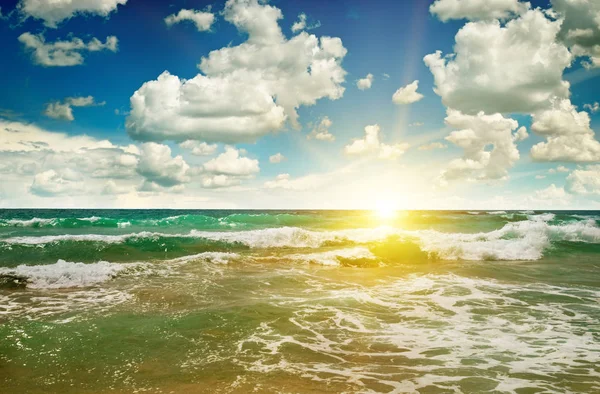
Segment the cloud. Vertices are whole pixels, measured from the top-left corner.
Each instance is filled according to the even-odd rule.
[[[561,165],[556,168],[552,168],[548,170],[548,173],[552,174],[559,173],[565,173],[571,171],[566,167]]]
[[[366,77],[358,80],[356,84],[357,88],[361,90],[366,90],[371,88],[374,80],[374,78],[373,74],[369,73]]]
[[[420,81],[416,80],[411,83],[405,86],[398,89],[393,95],[392,100],[395,104],[402,105],[411,104],[420,101],[424,96],[417,92],[419,82]]]
[[[502,180],[508,178],[508,169],[514,165],[520,156],[515,141],[519,135],[519,131],[513,133],[518,127],[518,122],[512,119],[506,118],[500,114],[486,115],[482,112],[475,116],[464,114],[459,111],[449,109],[445,121],[447,125],[458,130],[453,132],[445,139],[464,149],[463,158],[452,160],[441,176],[441,183],[445,184],[449,181],[460,180],[479,181]]]
[[[155,80],[144,83],[131,97],[131,111],[126,123],[129,134],[137,140],[169,140],[182,141],[190,139],[212,142],[236,143],[254,141],[265,134],[282,129],[287,120],[295,127],[299,127],[296,109],[304,105],[314,105],[320,98],[339,99],[345,90],[342,86],[346,73],[340,64],[347,52],[339,38],[325,37],[321,38],[302,32],[288,40],[282,33],[277,21],[283,17],[278,8],[252,0],[228,0],[223,13],[225,20],[235,25],[239,31],[248,35],[248,40],[237,46],[231,46],[210,52],[207,57],[202,58],[199,68],[202,73],[189,80],[182,80],[166,71]]]
[[[533,195],[527,199],[536,206],[564,206],[569,204],[572,199],[572,195],[566,192],[564,188],[558,187],[554,184],[551,184],[548,188],[536,191]]]
[[[588,109],[591,113],[595,113],[599,111],[600,111],[600,103],[596,102],[592,103],[594,104],[584,104],[584,109]]]
[[[192,9],[182,9],[176,14],[172,14],[166,17],[164,20],[167,26],[171,26],[174,24],[179,23],[183,21],[189,21],[193,22],[196,26],[197,30],[201,32],[210,30],[211,27],[215,20],[215,15],[210,12],[205,12]]]
[[[94,96],[88,96],[84,97],[67,97],[63,102],[57,101],[48,103],[43,114],[50,118],[69,121],[74,121],[72,107],[103,106],[105,102],[98,103],[94,101]]]
[[[207,156],[211,155],[215,153],[217,149],[217,144],[212,144],[210,145],[204,142],[200,142],[192,140],[187,140],[182,143],[178,144],[181,148],[190,150],[193,155],[200,156]]]
[[[328,177],[327,174],[313,174],[293,179],[288,173],[284,173],[276,176],[275,179],[265,182],[263,186],[267,189],[279,189],[299,191],[314,190],[322,186],[326,182]]]
[[[125,186],[121,186],[117,184],[114,180],[110,179],[105,183],[103,189],[102,187],[101,194],[104,195],[113,195],[126,194],[132,192],[133,190],[132,188]]]
[[[148,187],[155,189],[153,184],[166,188],[181,185],[190,181],[188,173],[190,167],[181,156],[172,157],[170,146],[149,142],[142,144],[140,151],[141,155],[137,169],[137,172],[145,178],[150,184],[145,185],[144,190],[148,190]]]
[[[74,37],[67,41],[46,42],[42,33],[36,35],[26,32],[18,36],[18,40],[24,45],[26,50],[31,51],[33,60],[36,64],[47,67],[59,67],[80,65],[84,63],[84,57],[82,52],[96,52],[106,50],[117,52],[118,39],[114,36],[109,36],[104,43],[96,38],[92,38],[87,44],[80,38]]]
[[[431,150],[442,149],[446,149],[447,147],[448,146],[439,142],[434,142],[429,144],[419,146],[418,149],[419,150],[426,151]]]
[[[594,137],[594,133],[590,126],[590,118],[588,113],[584,111],[578,112],[576,107],[567,99],[553,101],[552,108],[538,112],[533,115],[532,131],[547,138],[545,142],[540,142],[532,147],[531,154],[534,159],[540,161],[554,161],[587,162],[600,160],[600,144]]]
[[[225,152],[213,159],[205,163],[203,167],[205,171],[215,174],[237,176],[247,176],[255,174],[260,171],[258,160],[240,156],[240,151],[232,147],[226,147]]]
[[[506,19],[525,12],[530,8],[530,3],[523,3],[518,0],[498,0],[488,1],[476,0],[436,0],[429,8],[430,12],[444,22],[453,19],[483,20]]]
[[[202,186],[205,188],[221,188],[233,186],[240,184],[243,180],[251,178],[260,171],[258,160],[240,156],[241,151],[227,145],[224,153],[209,161],[204,164],[202,169],[204,173],[202,180]]]
[[[455,53],[443,58],[441,51],[425,56],[424,61],[434,76],[435,90],[447,107],[472,115],[483,111],[488,114],[499,113],[530,113],[548,108],[553,98],[569,98],[569,83],[562,79],[563,71],[572,64],[572,55],[564,45],[556,41],[557,35],[561,27],[561,22],[548,19],[541,10],[530,10],[517,19],[502,24],[498,21],[466,23],[455,36]]]
[[[311,131],[311,133],[307,135],[307,139],[315,139],[323,141],[327,141],[331,142],[335,141],[335,136],[329,132],[329,129],[332,125],[332,121],[325,115],[320,121],[315,128]]]
[[[559,39],[568,46],[573,54],[578,57],[586,57],[590,60],[583,63],[587,68],[600,67],[600,2],[593,0],[551,0],[552,6],[560,18],[562,23],[559,35]]]
[[[393,160],[403,155],[410,145],[406,143],[400,143],[392,145],[388,145],[380,142],[379,138],[380,126],[376,124],[374,125],[365,126],[365,138],[361,139],[354,139],[352,143],[345,146],[344,150],[347,155],[353,155],[357,156],[364,155],[375,155],[381,159],[388,159]]]
[[[408,125],[410,127],[419,127],[424,126],[424,123],[422,122],[414,122]]]
[[[566,178],[566,188],[570,193],[582,195],[593,195],[597,196],[600,195],[600,165],[589,165],[584,169],[576,169]]]
[[[280,153],[277,153],[277,154],[270,156],[269,159],[270,163],[277,164],[275,163],[280,163],[285,160],[286,160],[285,156]]]
[[[67,169],[61,175],[54,170],[49,170],[36,174],[30,189],[31,193],[43,197],[51,197],[59,195],[68,195],[81,194],[84,190],[77,175],[71,171]]]
[[[535,175],[535,179],[545,179],[546,177],[546,175]]]
[[[293,24],[291,28],[292,32],[296,33],[303,30],[311,30],[317,28],[321,26],[320,22],[318,21],[311,25],[307,24],[307,15],[304,13],[300,13],[298,16],[298,20]]]
[[[17,6],[20,12],[27,17],[44,20],[45,27],[56,28],[58,23],[64,20],[69,19],[79,14],[93,14],[107,17],[111,12],[116,11],[118,5],[125,5],[128,0],[87,0],[83,1],[63,0],[21,0]]]

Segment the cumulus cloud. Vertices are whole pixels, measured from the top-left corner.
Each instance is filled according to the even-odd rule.
[[[600,196],[600,165],[588,165],[587,167],[574,170],[566,179],[566,189],[571,193],[582,195],[591,195]]]
[[[540,142],[532,147],[531,154],[535,160],[544,161],[556,161],[587,162],[600,160],[600,143],[595,139],[593,131],[590,126],[590,118],[588,113],[584,111],[578,112],[576,107],[567,99],[553,101],[552,108],[533,114],[532,131],[547,138],[545,142]]]
[[[498,20],[487,22],[471,22],[462,27],[456,35],[455,53],[443,58],[441,51],[425,56],[424,60],[434,76],[435,90],[447,107],[458,110],[464,113],[474,115],[482,111],[488,114],[499,113],[530,113],[547,108],[553,98],[569,98],[569,83],[562,79],[563,71],[572,64],[572,56],[568,49],[556,40],[562,22],[548,19],[540,9],[528,11],[520,17],[503,25]]]
[[[229,146],[225,148],[225,152],[204,164],[204,170],[208,172],[220,175],[243,176],[247,176],[255,174],[260,171],[258,160],[240,156],[240,151],[232,147]]]
[[[207,156],[211,155],[215,153],[217,149],[217,144],[208,144],[204,142],[201,142],[193,140],[187,140],[179,144],[180,147],[184,149],[190,150],[193,155],[200,156]]]
[[[419,82],[420,81],[416,80],[411,83],[405,86],[398,89],[393,95],[392,100],[395,104],[402,105],[411,104],[420,101],[424,96],[417,92]]]
[[[106,50],[116,52],[118,41],[115,36],[108,36],[103,44],[98,38],[93,38],[86,43],[80,38],[74,37],[67,41],[46,42],[43,33],[36,35],[27,32],[20,35],[18,39],[24,46],[26,50],[31,52],[34,63],[47,67],[59,67],[80,65],[84,63],[84,59],[83,52],[96,52]]]
[[[278,23],[283,15],[278,8],[252,0],[228,0],[223,11],[224,19],[233,24],[239,31],[248,34],[247,41],[237,46],[232,46],[213,51],[203,58],[199,66],[201,73],[189,80],[183,80],[165,71],[157,80],[146,82],[131,97],[131,111],[126,123],[130,136],[140,140],[168,140],[183,141],[188,139],[227,143],[250,142],[268,133],[280,130],[288,120],[295,127],[299,127],[296,109],[303,105],[312,105],[322,98],[337,99],[343,96],[344,89],[341,85],[344,81],[346,73],[340,64],[346,53],[340,38],[318,37],[302,32],[288,40],[282,33]]]
[[[551,0],[553,11],[556,11],[562,22],[559,37],[571,50],[574,55],[580,57],[586,57],[590,60],[583,63],[587,67],[600,67],[600,2],[593,0]]]
[[[366,77],[358,80],[356,84],[357,88],[361,90],[366,90],[371,88],[374,80],[374,78],[373,74],[369,73]]]
[[[227,145],[224,153],[205,163],[202,168],[203,171],[202,186],[206,188],[221,188],[233,186],[240,184],[243,180],[251,178],[260,171],[258,160],[241,156],[241,151]]]
[[[446,149],[447,147],[448,146],[444,144],[439,142],[433,142],[433,143],[422,145],[418,147],[418,150],[426,151],[431,150],[442,149]]]
[[[158,186],[167,188],[184,184],[190,181],[188,173],[190,167],[180,155],[172,157],[170,146],[150,142],[142,144],[140,149],[141,155],[137,169],[138,173],[144,177],[149,182]],[[146,184],[146,188],[151,185]]]
[[[571,195],[562,187],[558,188],[555,184],[551,184],[549,187],[541,190],[538,190],[528,199],[537,206],[564,206],[569,204],[572,199],[572,195]]]
[[[508,169],[512,167],[519,158],[519,152],[515,143],[519,132],[513,133],[518,127],[518,122],[512,119],[506,118],[500,114],[486,115],[482,112],[475,116],[464,114],[459,111],[449,109],[445,121],[447,125],[458,130],[453,132],[445,139],[464,149],[463,157],[451,161],[448,166],[442,173],[441,178],[442,184],[455,180],[485,181],[506,179],[508,175]]]
[[[208,31],[211,27],[215,20],[215,15],[210,12],[205,12],[192,9],[182,9],[176,14],[172,14],[166,17],[164,20],[167,26],[171,26],[174,24],[179,23],[183,21],[190,21],[194,23],[198,31]]]
[[[285,156],[280,153],[276,153],[276,154],[269,157],[269,162],[275,164],[280,163],[284,160],[286,160]]]
[[[523,3],[518,0],[436,0],[430,7],[430,12],[444,22],[453,19],[483,20],[506,19],[525,12],[530,8],[530,3]]]
[[[118,5],[125,5],[128,0],[86,0],[82,1],[64,0],[21,0],[18,5],[19,11],[26,17],[30,17],[43,20],[46,27],[56,28],[58,23],[64,20],[69,19],[79,14],[85,14],[98,15],[106,17],[112,12],[117,10]]]
[[[74,121],[72,107],[103,106],[105,102],[96,103],[93,96],[86,96],[84,97],[67,97],[63,102],[59,101],[51,102],[47,104],[44,113],[48,117],[55,119],[70,121]]]
[[[374,125],[369,125],[365,127],[365,137],[361,139],[354,139],[352,143],[345,146],[344,150],[347,155],[374,155],[381,159],[388,159],[393,160],[403,155],[410,146],[408,143],[400,143],[392,145],[388,145],[380,142],[379,136],[380,130],[380,126],[376,124]]]
[[[80,194],[83,192],[83,188],[80,182],[78,175],[67,169],[61,174],[52,169],[36,174],[34,177],[33,182],[30,188],[31,193],[43,197],[50,197],[60,195],[69,195]]]
[[[317,140],[333,142],[335,140],[335,136],[329,132],[329,129],[332,125],[332,121],[325,115],[307,136],[308,139],[317,139]]]

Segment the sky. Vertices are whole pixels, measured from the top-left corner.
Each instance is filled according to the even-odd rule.
[[[595,132],[600,125],[600,2],[593,0],[518,1],[514,0],[317,1],[259,0],[195,1],[102,0],[21,0],[0,2],[0,208],[374,209],[384,206],[399,209],[600,209],[600,143]]]

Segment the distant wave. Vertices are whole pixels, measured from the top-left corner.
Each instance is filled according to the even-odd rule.
[[[116,218],[95,216],[78,218],[45,218],[17,219],[0,219],[0,227],[62,228],[80,228],[93,227],[116,228],[125,228],[133,226],[140,227],[155,227],[186,226],[190,228],[228,228],[266,226],[298,226],[308,224],[315,220],[314,216],[283,213],[279,214],[264,213],[256,214],[241,214],[237,213],[222,217],[216,217],[198,214],[179,215],[155,219]]]
[[[51,235],[36,237],[27,236],[4,239],[0,242],[6,247],[13,245],[35,246],[77,242],[90,242],[104,244],[128,243],[143,246],[146,241],[160,244],[170,239],[191,242],[211,242],[232,245],[240,245],[255,249],[280,248],[316,248],[336,246],[349,247],[384,242],[413,242],[433,258],[445,260],[538,260],[554,242],[574,242],[596,244],[600,243],[600,230],[594,220],[577,221],[552,224],[553,214],[531,215],[530,219],[506,224],[500,229],[488,232],[474,233],[448,233],[432,230],[418,230],[412,231],[391,227],[366,228],[331,231],[316,231],[295,227],[284,227],[242,231],[203,231],[195,230],[182,234],[169,234],[153,232],[143,232],[118,235],[82,234],[70,235]]]

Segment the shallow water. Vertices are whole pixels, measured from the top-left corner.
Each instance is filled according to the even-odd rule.
[[[600,243],[599,212],[406,212],[392,219],[381,219],[369,212],[302,211],[298,212],[0,210],[0,387],[7,392],[103,393],[108,392],[265,392],[269,393],[322,392],[399,393],[488,392],[493,393],[600,392]]]

